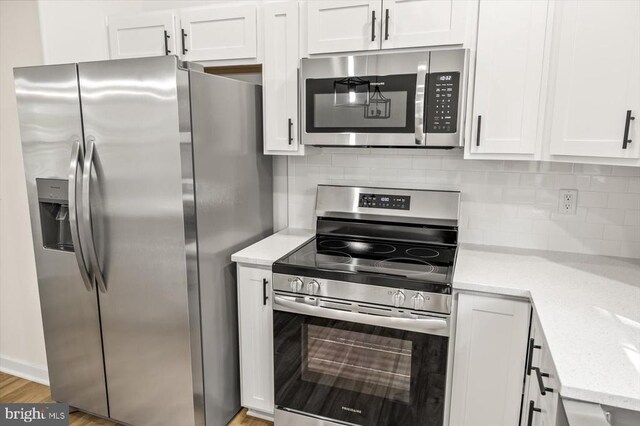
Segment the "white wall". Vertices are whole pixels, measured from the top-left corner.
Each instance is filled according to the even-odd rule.
[[[352,148],[335,148],[307,149],[306,156],[289,158],[289,226],[310,228],[314,226],[315,187],[320,183],[352,185],[449,189],[462,191],[460,237],[462,242],[640,258],[640,168],[541,162],[511,161],[463,160],[461,150],[372,149]],[[558,213],[559,188],[579,190],[576,215],[562,215]]]
[[[28,1],[4,1],[0,2],[0,370],[24,376],[40,382],[48,382],[44,342],[28,208],[13,79],[13,66],[39,65],[42,61],[37,3]]]

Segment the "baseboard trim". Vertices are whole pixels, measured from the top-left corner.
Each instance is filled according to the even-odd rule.
[[[31,381],[49,386],[49,378],[46,366],[38,366],[2,356],[0,356],[0,371],[9,374]]]
[[[247,409],[247,415],[253,417],[259,418],[265,420],[273,422],[274,418],[273,414],[263,412],[258,410],[252,409],[248,408],[250,409]]]

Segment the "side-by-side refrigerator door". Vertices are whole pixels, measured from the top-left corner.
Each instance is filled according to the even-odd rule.
[[[85,136],[87,145],[82,192],[84,200],[90,200],[90,214],[82,219],[92,228],[87,244],[95,249],[96,256],[92,261],[98,287],[102,321],[105,364],[111,418],[135,426],[163,424],[186,425],[197,423],[202,394],[193,376],[190,325],[199,326],[197,319],[190,322],[187,255],[185,215],[185,188],[193,185],[192,178],[183,175],[181,156],[180,108],[178,84],[180,71],[175,56],[86,63],[78,64]],[[190,155],[190,134],[184,138],[189,144],[185,151]],[[193,371],[203,371],[199,364]]]
[[[101,416],[108,416],[97,294],[90,280],[79,237],[78,222],[83,151],[82,125],[76,64],[67,65],[19,68],[14,73],[27,188],[49,375],[52,399]]]

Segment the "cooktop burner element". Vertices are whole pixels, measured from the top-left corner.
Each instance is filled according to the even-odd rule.
[[[439,256],[440,254],[437,250],[428,248],[410,248],[408,249],[407,249],[406,253],[411,256],[415,256],[421,258],[433,258]]]
[[[320,242],[319,245],[324,248],[329,249],[342,249],[348,247],[348,243],[347,241],[332,239],[328,239]]]
[[[353,259],[349,254],[338,251],[332,250],[325,250],[314,253],[307,253],[308,256],[314,255],[316,264],[326,267],[333,265],[347,264]]]
[[[392,258],[383,260],[376,263],[376,267],[386,270],[392,269],[398,273],[410,277],[418,276],[433,273],[437,268],[429,263],[424,261],[413,258]]]

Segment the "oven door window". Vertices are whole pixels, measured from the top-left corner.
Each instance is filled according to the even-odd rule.
[[[306,79],[306,133],[415,133],[415,118],[416,74],[398,74],[400,75],[350,77],[326,79]]]
[[[374,425],[383,424],[439,426],[443,424],[448,337],[438,336],[276,311],[274,315],[275,383],[276,406],[360,425]]]

